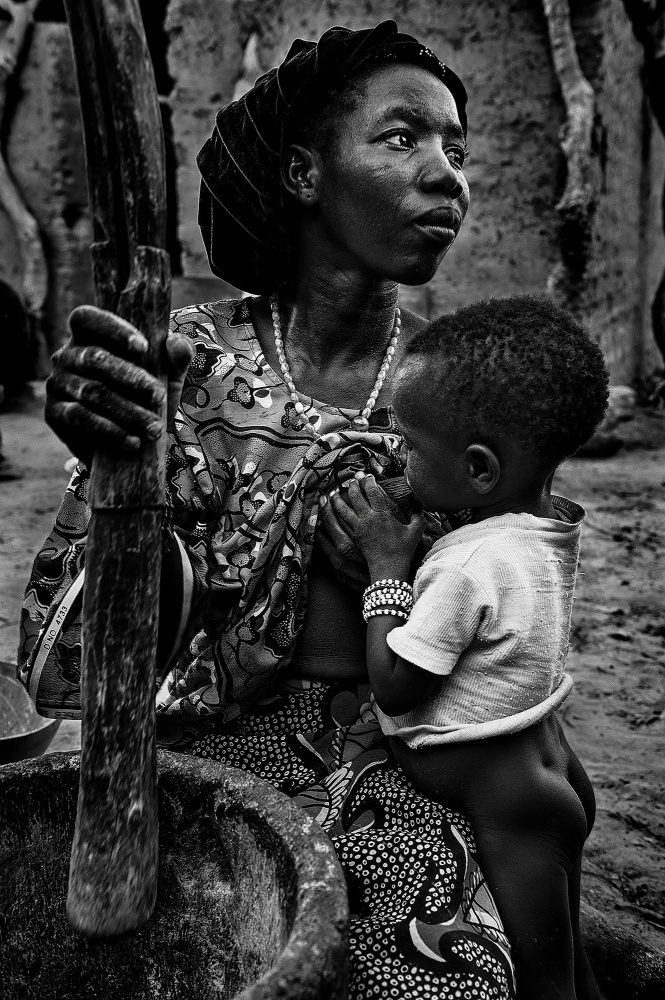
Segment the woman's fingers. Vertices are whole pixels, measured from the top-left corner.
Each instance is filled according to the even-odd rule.
[[[104,384],[137,403],[142,407],[158,412],[165,399],[166,392],[161,382],[138,365],[112,354],[103,347],[90,345],[82,347],[68,343],[53,356],[54,375],[58,376],[60,384],[73,376]]]
[[[194,349],[189,339],[180,334],[170,334],[167,338],[165,347],[167,359],[168,382],[167,397],[167,425],[171,427],[181,399],[183,386],[188,368],[194,355]]]
[[[58,434],[65,428],[63,438],[74,454],[88,464],[92,458],[92,449],[89,443],[93,437],[97,445],[112,453],[134,453],[140,448],[141,442],[137,436],[129,435],[112,421],[89,411],[82,404],[72,401],[53,401],[46,413],[46,421]]]
[[[82,346],[91,345],[105,348],[112,354],[119,354],[140,361],[148,350],[148,340],[132,324],[114,314],[90,305],[84,305],[76,308],[69,316],[69,327],[73,343]]]
[[[77,456],[88,462],[97,447],[113,451],[134,451],[142,442],[159,437],[166,409],[172,419],[179,402],[185,376],[192,357],[192,348],[186,338],[176,335],[168,338],[164,348],[168,386],[145,370],[144,364],[149,345],[144,335],[124,319],[93,306],[82,306],[72,311],[69,322],[71,338],[53,357],[53,372],[47,383],[46,419],[48,423]]]
[[[92,414],[102,417],[116,425],[121,432],[149,439],[155,439],[160,435],[162,422],[158,413],[139,404],[116,391],[113,386],[87,376],[83,377],[69,370],[65,372],[56,369],[49,379],[49,405],[47,409],[51,417],[62,411],[58,411],[54,414],[51,402],[74,402]],[[151,394],[149,400],[155,409],[159,408],[160,400]],[[160,385],[162,400],[165,392]]]
[[[168,361],[169,377],[175,379],[182,378],[185,374],[194,355],[194,349],[190,340],[181,334],[177,333],[169,333],[165,343],[165,347]]]

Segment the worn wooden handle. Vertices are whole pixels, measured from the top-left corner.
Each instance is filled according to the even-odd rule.
[[[81,770],[76,825],[71,857],[67,913],[71,926],[89,937],[111,937],[143,926],[153,911],[157,888],[158,838],[155,733],[155,656],[157,647],[162,515],[164,488],[164,435],[135,461],[119,463],[100,453],[94,459],[91,487],[91,504],[93,511],[86,552],[86,578],[83,603],[82,724]],[[160,280],[154,258],[150,264],[151,277],[136,290],[132,309],[118,309],[134,323],[149,310],[168,320],[168,258],[163,254]],[[132,477],[121,490],[125,475]]]
[[[135,458],[117,459],[97,451],[92,466],[90,496],[92,515],[86,551],[82,641],[82,739],[80,785],[67,902],[68,921],[88,937],[111,937],[136,929],[148,920],[156,899],[158,846],[155,728],[155,678],[161,558],[161,530],[165,491],[165,416],[162,412],[162,434]],[[170,305],[170,268],[165,246],[166,206],[162,126],[155,85],[137,0],[65,0],[77,70],[85,134],[89,192],[94,221],[93,259],[97,305],[116,312],[144,332],[149,344],[148,369],[159,378]]]

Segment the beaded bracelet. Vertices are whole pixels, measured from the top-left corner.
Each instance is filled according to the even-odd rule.
[[[413,604],[413,595],[408,591],[395,589],[391,590],[377,590],[364,596],[364,603],[369,605],[391,603],[408,605],[410,608]]]
[[[383,606],[363,606],[363,619],[367,622],[370,617],[381,615],[396,615],[405,619],[409,619],[411,608],[394,604]]]
[[[411,612],[413,605],[413,601],[411,598],[405,599],[398,599],[392,597],[379,597],[375,599],[371,597],[363,602],[363,609],[367,611],[374,608],[391,606],[397,607],[406,612]]]
[[[398,588],[413,593],[413,588],[408,582],[397,579],[389,578],[375,581],[368,586],[364,592],[363,597],[379,589],[394,588]]]
[[[387,614],[391,614],[407,620],[413,606],[413,591],[410,585],[402,581],[389,579],[377,581],[369,586],[363,593],[363,616],[366,623],[370,617]]]
[[[389,608],[376,608],[363,611],[363,617],[366,623],[370,618],[384,615],[390,615],[398,617],[405,620],[408,620],[409,614],[395,607]]]

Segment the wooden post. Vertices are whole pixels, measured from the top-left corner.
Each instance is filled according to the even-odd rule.
[[[68,921],[80,932],[90,937],[108,937],[136,929],[147,921],[155,904],[158,850],[155,732],[155,660],[157,643],[162,520],[165,486],[165,426],[158,440],[145,447],[138,457],[116,459],[99,451],[93,460],[90,498],[92,517],[86,552],[86,578],[83,603],[82,716],[81,774],[67,904]],[[137,0],[65,0],[75,59],[84,122],[89,190],[94,222],[93,259],[97,305],[114,311],[138,327],[150,342],[148,369],[159,377],[170,304],[170,269],[166,250],[166,190],[161,120],[152,68]]]
[[[561,221],[560,238],[562,261],[553,271],[548,282],[548,291],[558,303],[579,315],[581,309],[585,274],[591,244],[593,219],[595,214],[600,184],[598,163],[593,148],[593,134],[595,110],[595,96],[592,86],[583,74],[580,65],[570,19],[569,0],[543,0],[543,9],[547,21],[549,40],[555,74],[559,83],[566,111],[566,119],[560,133],[560,144],[566,159],[567,177],[563,196],[556,207]]]

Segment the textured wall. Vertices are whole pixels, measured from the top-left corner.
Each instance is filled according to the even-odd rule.
[[[282,59],[293,36],[315,37],[335,22],[363,28],[392,13],[403,29],[417,34],[462,75],[470,95],[470,211],[460,236],[428,290],[404,290],[403,299],[434,314],[489,294],[542,293],[559,258],[557,204],[566,177],[557,138],[565,114],[551,62],[541,0],[407,0],[389,5],[384,2],[274,0],[265,3],[193,0],[171,0],[167,28],[170,33],[169,68],[177,82],[173,97],[179,173],[178,182],[184,274],[192,276],[208,274],[205,255],[195,222],[198,181],[194,155],[208,134],[219,102],[231,99],[237,79],[243,76],[243,52],[253,32],[258,36],[256,73]],[[572,0],[573,19],[582,65],[597,92],[597,137],[604,173],[589,262],[585,315],[605,351],[616,382],[630,380],[641,367],[651,368],[658,361],[651,344],[647,306],[658,279],[664,254],[656,207],[664,158],[659,135],[652,142],[640,84],[641,50],[633,37],[620,0]]]
[[[169,0],[165,23],[168,71],[175,83],[168,97],[172,115],[182,276],[174,281],[173,304],[225,294],[225,285],[210,276],[197,224],[198,176],[194,157],[212,128],[216,109],[248,86],[256,75],[282,59],[293,37],[316,37],[333,23],[364,28],[389,15],[428,44],[463,77],[470,95],[470,212],[457,242],[428,288],[403,289],[402,301],[432,315],[489,294],[542,293],[559,258],[557,203],[563,191],[565,168],[557,137],[565,113],[552,67],[541,0],[206,0]],[[649,305],[665,262],[665,246],[660,227],[660,200],[665,169],[665,144],[644,106],[640,78],[642,56],[619,0],[572,0],[573,23],[582,65],[597,94],[597,142],[602,168],[602,188],[594,224],[584,301],[585,317],[605,350],[615,382],[627,381],[659,363],[650,332]],[[88,223],[79,213],[86,200],[80,132],[64,25],[37,24],[21,80],[22,95],[13,117],[7,148],[11,166],[42,228],[54,273],[48,315],[53,342],[60,338],[71,305],[92,297],[87,259]],[[0,211],[0,274],[15,280],[18,272],[12,237]]]
[[[431,285],[431,311],[442,311],[487,294],[505,294],[515,289],[540,292],[557,257],[554,204],[559,156],[557,141],[557,88],[550,69],[545,32],[539,3],[474,0],[464,3],[423,0],[393,4],[347,0],[324,3],[281,2],[237,4],[223,0],[210,5],[201,0],[171,0],[167,25],[173,36],[168,58],[171,75],[178,81],[174,95],[174,130],[178,143],[181,234],[185,274],[207,274],[205,254],[195,225],[198,178],[194,162],[196,152],[210,131],[221,90],[223,100],[231,99],[235,79],[242,71],[243,49],[254,30],[259,32],[258,59],[264,70],[282,58],[294,36],[316,37],[334,23],[364,28],[393,13],[402,29],[417,34],[462,75],[470,94],[470,158],[468,173],[471,190],[471,209],[457,243]],[[224,72],[216,68],[219,54],[210,39],[226,35]],[[202,13],[192,26],[194,6]]]
[[[602,186],[595,220],[585,299],[585,317],[602,346],[616,381],[629,381],[640,368],[652,368],[657,362],[657,352],[650,330],[650,304],[665,263],[665,247],[658,209],[665,169],[664,144],[657,126],[653,126],[643,96],[640,78],[642,59],[641,47],[636,43],[620,0],[578,0],[571,5],[582,68],[597,94],[597,136],[602,172]]]
[[[35,27],[20,78],[20,91],[13,111],[6,149],[7,162],[25,201],[40,227],[50,272],[50,284],[44,328],[45,337],[53,348],[65,335],[67,314],[80,302],[92,300],[92,282],[88,248],[91,241],[91,229],[87,211],[87,194],[79,109],[68,32],[65,24],[37,23]],[[0,227],[0,268],[13,273],[16,269],[17,253],[15,241],[9,231]]]

